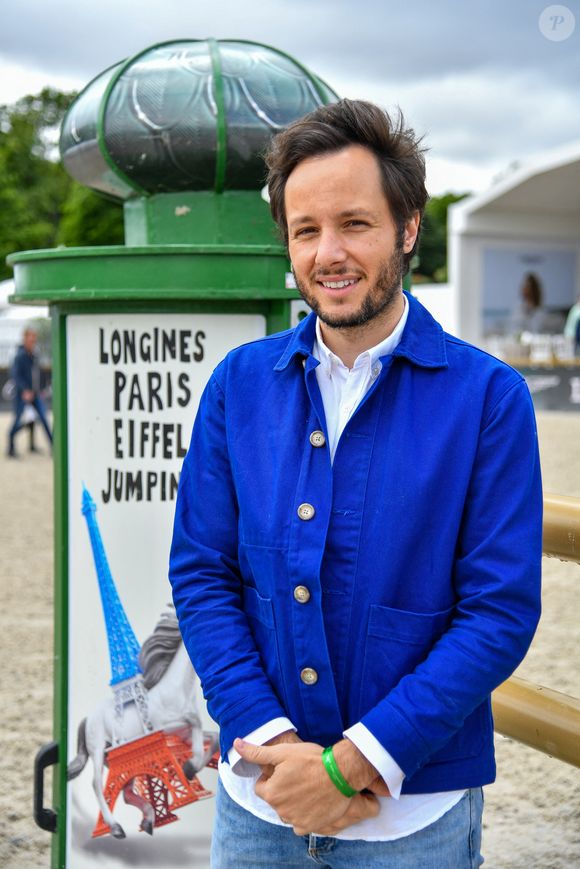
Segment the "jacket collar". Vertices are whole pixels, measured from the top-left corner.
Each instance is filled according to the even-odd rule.
[[[421,304],[412,296],[405,292],[409,305],[409,314],[401,340],[392,355],[396,357],[402,357],[421,367],[430,368],[448,367],[445,345],[445,334],[441,326]],[[311,355],[315,337],[316,323],[316,314],[312,312],[301,321],[292,332],[288,343],[283,353],[274,367],[276,371],[284,370],[296,356],[307,358]]]
[[[290,332],[290,339],[283,353],[274,367],[274,371],[281,371],[285,369],[293,359],[297,356],[304,358],[311,356],[313,346],[316,332],[316,314],[312,312],[307,316]]]

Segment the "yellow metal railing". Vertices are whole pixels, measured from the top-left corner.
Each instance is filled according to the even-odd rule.
[[[492,696],[495,731],[580,768],[580,700],[570,696],[513,676],[496,689]],[[561,496],[544,495],[543,554],[566,560],[580,562],[580,499]]]
[[[497,688],[492,697],[495,727],[496,731],[552,756],[576,766],[580,766],[580,700],[559,692],[529,682],[514,676]]]
[[[580,499],[562,496],[550,495],[544,495],[543,550],[545,555],[557,557],[566,560],[580,562]]]

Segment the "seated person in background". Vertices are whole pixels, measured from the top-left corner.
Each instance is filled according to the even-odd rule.
[[[520,290],[521,301],[512,318],[512,331],[518,333],[526,332],[539,333],[548,331],[548,315],[542,304],[542,287],[539,278],[533,273],[528,273],[525,277]]]

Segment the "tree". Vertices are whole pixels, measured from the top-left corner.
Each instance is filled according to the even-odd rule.
[[[10,106],[0,106],[0,278],[9,277],[11,273],[4,261],[8,253],[17,250],[54,246],[61,208],[71,182],[61,166],[51,158],[55,150],[54,137],[63,115],[75,94],[66,94],[47,88],[35,96],[27,96]]]
[[[120,207],[82,188],[71,179],[60,164],[56,144],[59,128],[67,108],[76,95],[45,88],[40,94],[23,97],[14,104],[0,106],[0,279],[11,277],[11,270],[5,263],[6,256],[14,251],[53,247],[57,244],[113,244],[122,242],[122,211]]]
[[[121,205],[113,202],[72,180],[67,198],[63,204],[62,215],[57,236],[57,243],[68,246],[103,245],[103,244],[120,245],[124,244],[124,232],[123,211]]]
[[[435,281],[445,281],[447,277],[447,214],[449,206],[465,198],[469,193],[459,194],[448,193],[438,197],[433,197],[429,200],[425,212],[419,251],[419,265],[417,271],[420,275]]]

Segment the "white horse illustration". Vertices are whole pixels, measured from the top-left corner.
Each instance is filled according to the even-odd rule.
[[[209,761],[217,748],[218,741],[217,734],[210,734],[209,747],[205,751],[201,715],[201,692],[199,680],[192,666],[182,641],[174,611],[163,614],[152,635],[144,643],[139,654],[139,662],[143,671],[143,683],[147,693],[148,717],[154,731],[172,731],[185,728],[191,733],[192,756],[183,766],[184,773],[190,781]],[[106,760],[106,750],[112,746],[128,742],[144,735],[142,719],[134,703],[126,704],[121,719],[116,717],[114,697],[101,702],[81,723],[78,732],[77,755],[70,763],[67,770],[68,781],[74,779],[81,773],[90,757],[93,763],[93,787],[100,810],[114,837],[124,839],[125,833],[109,808],[103,793],[103,771]],[[139,808],[142,813],[141,829],[152,835],[155,816],[153,806],[136,791],[131,779],[123,789],[124,801]]]

